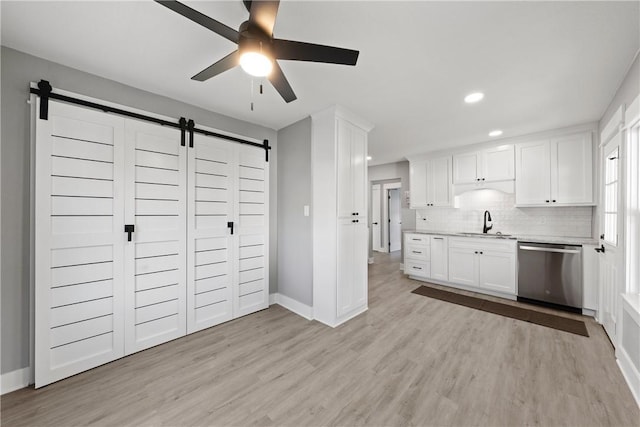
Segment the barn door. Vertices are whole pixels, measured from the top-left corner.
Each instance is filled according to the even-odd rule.
[[[170,340],[186,334],[186,235],[186,147],[181,146],[180,130],[155,124],[126,119],[125,130],[126,147],[125,162],[126,185],[125,224],[133,227],[132,232],[126,232],[125,251],[126,305],[125,326],[126,336],[125,353],[129,354]]]
[[[48,120],[36,119],[35,188],[35,375],[36,388],[121,357],[124,353],[124,324],[123,251],[124,239],[122,218],[124,195],[123,174],[124,146],[123,119],[98,112],[49,100]]]
[[[237,161],[235,166],[237,181],[237,214],[234,222],[237,235],[235,241],[237,257],[235,288],[233,293],[234,299],[234,317],[242,316],[268,307],[269,290],[268,281],[268,189],[269,164],[265,160],[265,150],[249,146],[239,145],[235,147],[237,151]]]
[[[189,333],[232,319],[233,248],[231,244],[235,189],[234,145],[216,138],[195,134],[194,147],[188,149],[188,200],[189,212],[187,232],[188,238],[187,277],[187,326]]]

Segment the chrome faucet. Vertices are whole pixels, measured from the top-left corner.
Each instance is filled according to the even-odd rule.
[[[484,218],[483,233],[486,234],[487,234],[487,232],[493,228],[493,224],[487,226],[487,221],[492,221],[492,219],[489,211],[487,209],[484,213]]]

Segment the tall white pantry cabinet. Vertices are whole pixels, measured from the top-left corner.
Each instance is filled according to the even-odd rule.
[[[312,178],[313,221],[313,307],[315,319],[330,326],[336,326],[365,311],[368,307],[367,270],[368,251],[367,158],[367,136],[372,126],[341,107],[333,107],[312,115],[312,146],[311,150]]]
[[[194,146],[181,145],[181,130],[50,100],[48,119],[35,119],[35,251],[35,382],[39,387],[127,355],[219,323],[268,307],[268,164],[262,149],[196,133],[193,137]]]

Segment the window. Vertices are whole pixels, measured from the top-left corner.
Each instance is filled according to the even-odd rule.
[[[628,155],[627,172],[627,183],[626,232],[627,280],[627,287],[626,292],[631,293],[640,293],[640,179],[640,123],[635,124],[627,130],[627,151]]]
[[[617,234],[618,208],[619,172],[618,163],[619,165],[619,147],[615,147],[614,149],[608,152],[605,164],[604,201],[604,242],[612,246],[617,246],[618,238]]]

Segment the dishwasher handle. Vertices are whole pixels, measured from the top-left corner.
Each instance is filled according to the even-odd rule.
[[[519,246],[519,249],[524,250],[532,251],[545,252],[563,253],[574,254],[579,254],[580,250],[563,249],[557,248],[536,247],[532,246]]]

